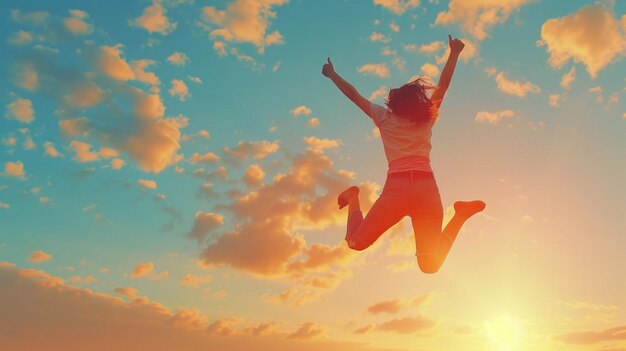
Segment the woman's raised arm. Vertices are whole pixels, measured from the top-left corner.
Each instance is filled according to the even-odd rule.
[[[331,79],[335,85],[339,88],[341,92],[360,108],[366,115],[371,116],[371,105],[370,101],[365,98],[348,82],[341,77],[335,70],[330,58],[328,58],[326,63],[323,65],[322,72],[323,75]]]
[[[459,56],[465,45],[463,42],[458,39],[453,39],[450,34],[448,37],[449,41],[450,52],[448,58],[441,75],[439,81],[438,85],[433,93],[431,97],[431,101],[435,101],[442,100],[450,84]]]

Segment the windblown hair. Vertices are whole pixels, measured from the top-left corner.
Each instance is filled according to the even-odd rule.
[[[399,88],[391,89],[386,102],[387,107],[390,111],[398,116],[412,120],[419,124],[425,123],[432,118],[431,113],[432,103],[427,91],[436,88],[429,83],[424,78],[420,77],[406,84]]]

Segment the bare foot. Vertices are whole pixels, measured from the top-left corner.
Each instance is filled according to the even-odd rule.
[[[478,200],[473,201],[459,201],[455,202],[454,207],[456,214],[464,217],[468,218],[479,212],[483,210],[486,206],[485,202]]]
[[[338,201],[339,209],[341,209],[347,205],[352,201],[357,199],[359,194],[360,189],[356,186],[351,186],[340,194],[338,197]]]

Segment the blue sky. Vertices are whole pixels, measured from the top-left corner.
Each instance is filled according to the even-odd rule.
[[[624,106],[626,27],[626,3],[618,1],[472,1],[304,1],[258,0],[214,1],[209,5],[187,0],[124,2],[10,2],[2,5],[2,108],[0,128],[0,262],[13,266],[7,275],[34,268],[65,280],[64,284],[124,298],[129,304],[140,295],[163,305],[173,317],[179,309],[199,311],[202,329],[232,331],[235,345],[255,324],[274,323],[267,343],[276,349],[302,346],[276,346],[272,338],[287,334],[313,348],[320,343],[364,341],[373,347],[408,349],[429,334],[428,347],[454,347],[468,342],[451,332],[460,328],[477,338],[469,347],[503,349],[490,335],[489,328],[521,330],[522,336],[511,348],[585,347],[559,335],[624,326],[623,276],[623,249],[626,110]],[[444,270],[434,278],[417,273],[408,223],[395,227],[370,253],[351,254],[343,242],[345,214],[334,207],[336,193],[351,184],[360,184],[371,203],[384,181],[387,164],[373,124],[319,72],[329,56],[337,71],[365,96],[383,105],[386,88],[399,86],[418,74],[436,81],[444,63],[448,33],[467,43],[433,133],[432,162],[445,207],[459,199],[483,198],[489,206],[483,215],[468,223]],[[432,325],[411,315],[391,315],[411,332],[404,333],[376,315],[365,332],[353,333],[362,325],[356,312],[382,301],[395,301],[402,312],[414,305]],[[591,346],[624,348],[621,339],[592,341]],[[459,303],[474,283],[473,307]],[[137,288],[139,295],[119,294],[121,287]],[[323,254],[318,262],[311,252],[318,248]],[[297,272],[294,261],[309,267]],[[428,303],[406,301],[423,296]],[[267,227],[254,226],[266,219]]]

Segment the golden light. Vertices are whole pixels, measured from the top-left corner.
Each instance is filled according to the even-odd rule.
[[[521,341],[522,333],[521,327],[519,322],[507,316],[503,316],[485,323],[485,330],[488,336],[494,343],[499,351],[514,351],[518,349]]]

